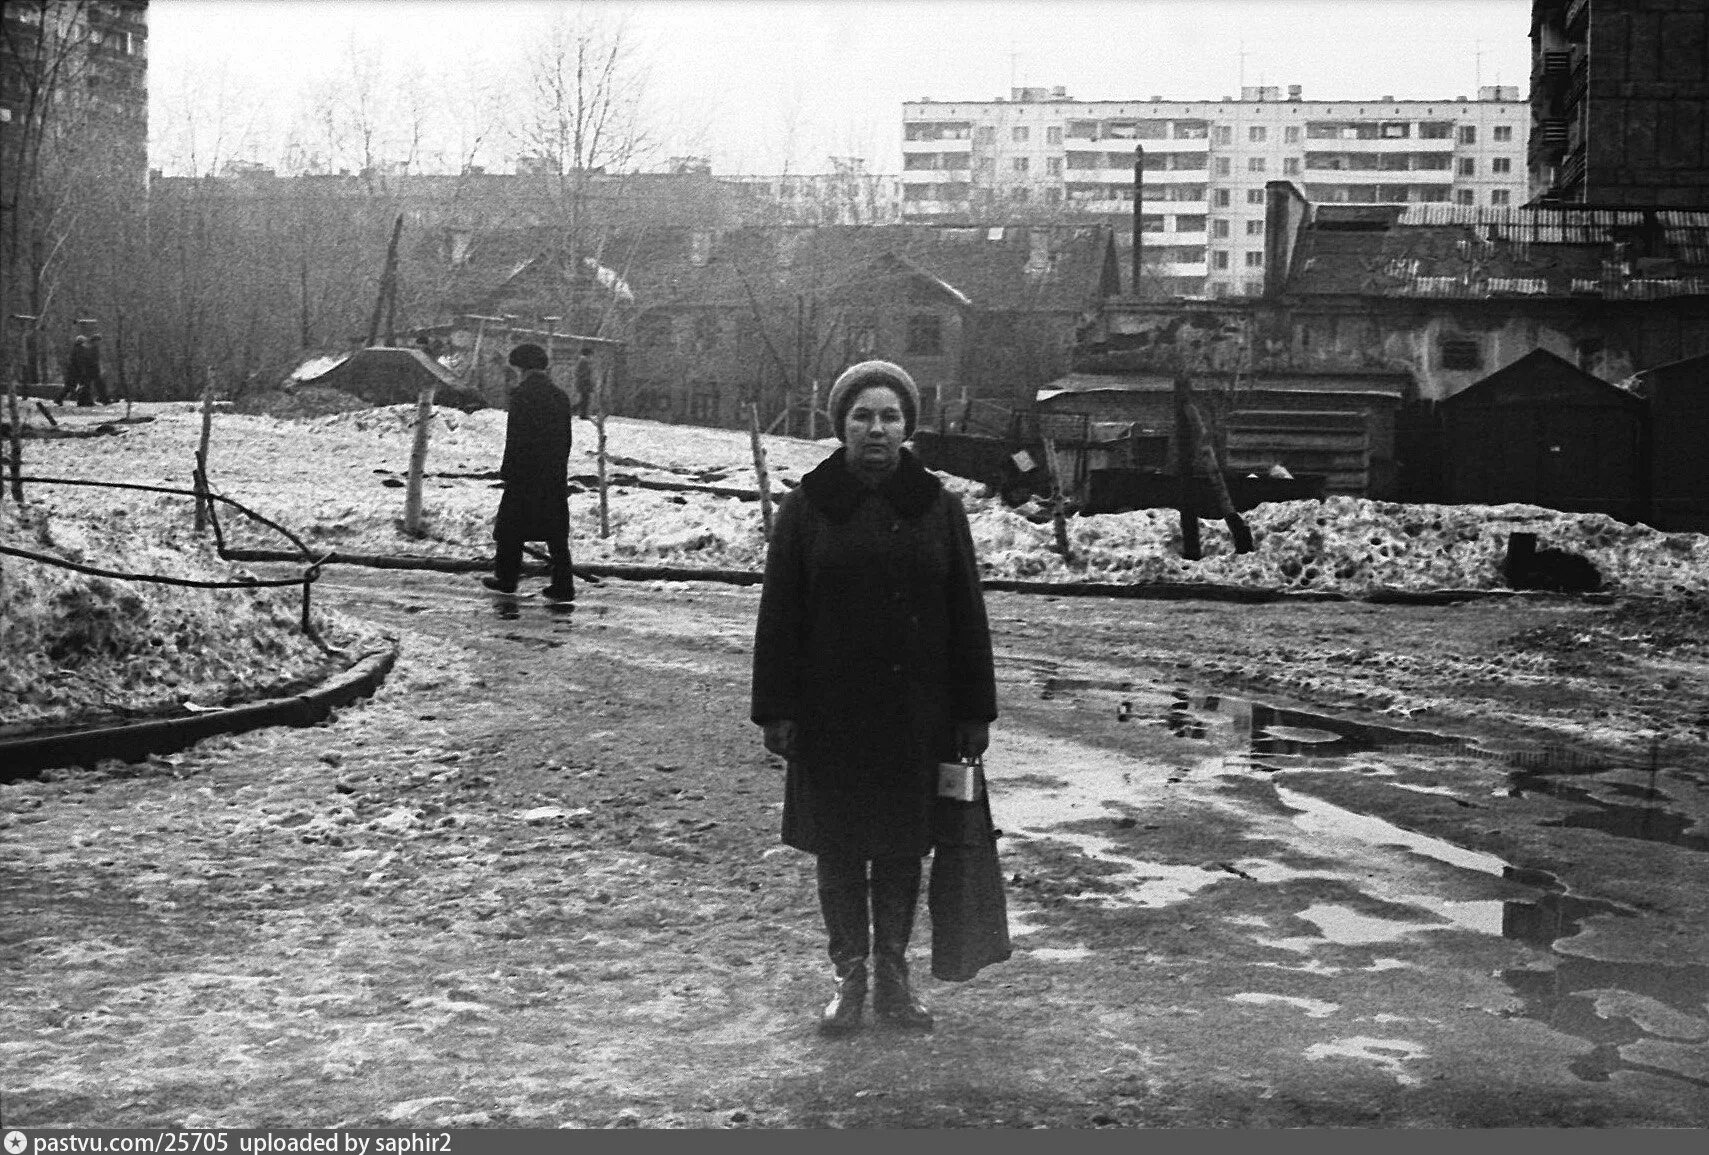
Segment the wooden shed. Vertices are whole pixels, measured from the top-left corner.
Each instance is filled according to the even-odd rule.
[[[1547,350],[1537,349],[1441,402],[1443,501],[1453,504],[1496,504],[1520,502],[1568,512],[1601,512],[1630,522],[1641,517],[1647,506],[1647,482],[1645,466],[1646,403],[1633,393],[1595,377]]]
[[[1650,507],[1647,521],[1661,530],[1709,533],[1709,353],[1648,369],[1636,374],[1632,382],[1636,392],[1648,400],[1651,420]]]

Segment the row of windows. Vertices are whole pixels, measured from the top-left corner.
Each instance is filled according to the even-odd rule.
[[[1072,140],[1118,140],[1206,139],[1206,121],[1144,121],[1135,123],[1086,121],[1070,121],[1065,135]],[[1315,121],[1303,126],[1306,139],[1409,139],[1414,136],[1412,122]],[[996,143],[996,126],[980,126],[975,129],[968,123],[912,122],[905,125],[904,140],[968,139],[970,134],[977,143]],[[1417,139],[1456,139],[1460,145],[1477,144],[1479,126],[1442,121],[1417,123]],[[1207,131],[1216,144],[1233,144],[1234,125],[1217,125]],[[1248,125],[1246,138],[1251,144],[1268,142],[1268,125]],[[1011,126],[1009,139],[1013,143],[1028,143],[1031,139],[1031,126]],[[1063,143],[1064,129],[1060,126],[1045,126],[1044,141],[1051,146]],[[1497,143],[1513,141],[1513,127],[1509,125],[1493,126],[1492,137]],[[1286,143],[1300,142],[1301,125],[1283,126],[1281,139]]]
[[[1213,270],[1228,270],[1232,263],[1232,252],[1220,249],[1211,251],[1211,259],[1210,263]],[[1264,264],[1264,254],[1262,250],[1246,250],[1243,255],[1243,266],[1250,269],[1262,269]]]

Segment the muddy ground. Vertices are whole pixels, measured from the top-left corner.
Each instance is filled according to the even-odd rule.
[[[913,957],[938,1029],[922,1038],[873,1027],[851,1040],[821,1040],[812,1025],[829,988],[808,858],[777,844],[781,773],[744,717],[755,589],[708,585],[587,584],[574,611],[485,594],[467,576],[331,570],[318,597],[394,631],[403,657],[380,693],[317,728],[234,735],[146,765],[66,772],[0,789],[0,1110],[7,1125],[848,1127],[1705,1126],[1709,1111],[1709,633],[1702,607],[1539,598],[1433,607],[1330,603],[1252,605],[990,595],[1002,704],[988,765],[1009,887],[1015,957],[960,985],[926,978],[929,925],[923,910]]]

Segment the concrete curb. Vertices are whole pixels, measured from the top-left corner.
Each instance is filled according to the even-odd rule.
[[[1148,600],[1203,600],[1250,603],[1295,602],[1360,602],[1401,605],[1442,605],[1483,600],[1569,600],[1592,604],[1611,604],[1617,596],[1606,592],[1577,594],[1507,589],[1450,589],[1410,590],[1379,587],[1356,593],[1200,582],[1119,583],[1083,581],[1044,582],[1019,579],[987,578],[980,583],[987,590],[1062,597],[1101,597]],[[761,585],[764,575],[761,571],[606,563],[574,564],[575,575],[641,581],[667,580],[712,582],[740,585]],[[492,571],[493,560],[412,555],[376,555],[333,552],[322,564],[348,564],[373,568],[423,570],[451,573],[487,573]],[[301,554],[278,550],[228,549],[223,557],[234,562],[302,562]],[[547,573],[546,566],[530,563],[524,565],[524,573],[540,577]]]
[[[0,782],[10,782],[33,776],[43,769],[77,765],[90,766],[103,759],[115,758],[128,762],[139,762],[150,755],[176,752],[210,736],[280,725],[303,727],[318,724],[335,709],[372,694],[392,669],[399,651],[395,645],[386,651],[366,655],[352,666],[313,689],[294,696],[263,700],[218,710],[94,729],[35,735],[0,741]]]

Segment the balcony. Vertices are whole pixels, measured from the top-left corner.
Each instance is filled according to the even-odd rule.
[[[971,138],[944,138],[927,140],[904,140],[902,147],[904,153],[931,152],[972,152],[972,142]]]

